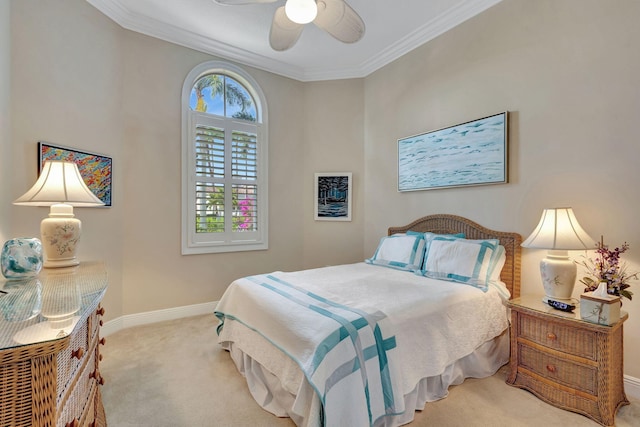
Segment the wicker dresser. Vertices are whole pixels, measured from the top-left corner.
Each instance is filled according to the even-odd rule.
[[[629,315],[622,312],[620,321],[612,326],[604,326],[580,320],[579,307],[572,314],[558,311],[541,302],[541,296],[527,296],[509,301],[512,322],[510,371],[507,379],[507,383],[530,391],[543,400],[557,407],[582,414],[605,426],[613,426],[615,414],[618,408],[629,403],[624,392],[623,377],[623,323]]]
[[[106,422],[99,386],[103,382],[98,368],[100,357],[99,346],[105,342],[98,336],[104,311],[99,305],[107,286],[107,276],[104,264],[97,262],[85,262],[76,267],[55,269],[44,269],[37,278],[0,282],[0,426],[55,426],[59,427],[104,426]]]

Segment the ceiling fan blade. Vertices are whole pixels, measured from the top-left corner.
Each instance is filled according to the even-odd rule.
[[[224,5],[240,5],[249,4],[268,3],[272,3],[278,0],[212,0],[216,3]]]
[[[317,0],[318,12],[317,16],[313,22],[317,26],[330,34],[337,39],[345,43],[354,43],[361,39],[365,31],[365,25],[363,21],[356,11],[349,6],[344,0]]]
[[[291,21],[286,15],[284,5],[276,9],[271,27],[269,40],[272,48],[277,51],[283,51],[292,47],[298,40],[303,29],[303,25]]]

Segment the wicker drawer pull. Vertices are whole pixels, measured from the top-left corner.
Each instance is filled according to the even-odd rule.
[[[83,357],[84,353],[84,348],[81,347],[76,350],[72,351],[72,355],[71,353],[72,358],[75,358],[79,360]]]
[[[104,345],[105,345],[106,341],[104,337],[103,337],[99,340],[99,344]]]
[[[90,378],[94,378],[100,385],[104,385],[104,379],[100,374],[98,370],[95,370],[90,374]]]
[[[547,339],[552,340],[550,341],[554,341],[557,340],[557,336],[553,333],[552,332],[548,332],[547,335]]]
[[[547,371],[549,371],[551,373],[555,373],[557,371],[556,366],[552,365],[547,365],[546,367]]]
[[[104,307],[99,307],[96,312],[98,315],[103,316],[105,312]]]

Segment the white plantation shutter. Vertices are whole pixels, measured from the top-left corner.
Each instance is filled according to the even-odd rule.
[[[215,212],[215,216],[224,215],[224,201],[218,206],[212,209],[207,202],[208,198],[213,194],[221,194],[222,198],[224,198],[224,185],[204,182],[196,182],[196,192],[195,207],[197,214],[196,213],[195,232],[198,233],[221,233],[225,231],[224,223],[220,222],[208,223],[206,219],[209,211]]]
[[[257,135],[252,133],[233,131],[232,136],[231,163],[231,172],[234,184],[232,188],[233,193],[237,202],[237,211],[242,220],[237,222],[238,229],[242,231],[253,230],[259,231],[257,201],[258,197],[257,172]]]
[[[195,111],[189,109],[187,89],[189,93],[200,74],[192,79],[188,76],[183,89],[183,229],[182,254],[189,254],[267,249],[267,170],[266,127],[259,117],[255,121],[239,119]],[[254,96],[257,105],[262,97]],[[265,109],[261,109],[263,120]],[[234,79],[241,81],[235,74]]]
[[[258,189],[257,185],[239,185],[233,185],[232,192],[236,195],[237,203],[237,207],[235,210],[239,215],[235,217],[239,219],[236,223],[238,231],[245,231],[250,230],[259,231],[257,202],[258,198]]]
[[[196,124],[195,137],[196,174],[200,177],[219,178],[224,178],[224,160],[225,156],[224,135],[224,129],[220,129],[215,127]]]
[[[253,180],[257,180],[257,146],[256,135],[242,132],[232,131],[232,150],[231,154],[232,174],[234,178]]]
[[[223,129],[198,123],[197,118],[194,125],[195,129],[194,141],[195,145],[195,204],[196,214],[195,233],[223,233],[225,229],[223,222],[216,222],[208,223],[206,218],[209,212],[216,217],[224,216],[225,138]],[[220,201],[218,205],[212,206],[208,203],[211,195],[219,195]]]

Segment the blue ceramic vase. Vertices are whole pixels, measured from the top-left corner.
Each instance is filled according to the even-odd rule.
[[[4,243],[0,257],[1,270],[4,277],[8,279],[19,279],[37,276],[43,265],[43,254],[41,241],[36,238],[14,238]]]

